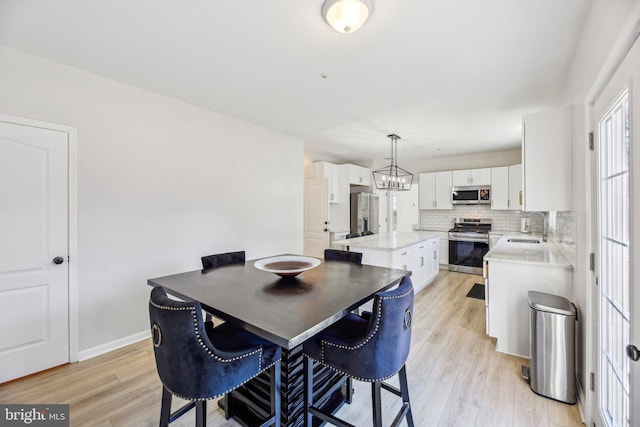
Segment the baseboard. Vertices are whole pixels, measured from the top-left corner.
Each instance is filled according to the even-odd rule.
[[[81,351],[78,354],[78,360],[83,361],[109,352],[141,341],[150,337],[150,332],[146,329],[145,331],[122,338]]]

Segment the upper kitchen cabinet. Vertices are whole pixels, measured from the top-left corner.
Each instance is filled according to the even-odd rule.
[[[491,168],[484,168],[482,169],[458,170],[452,172],[452,186],[457,187],[457,186],[482,185],[491,185]]]
[[[338,165],[326,162],[314,162],[314,175],[317,179],[323,177],[328,178],[328,199],[329,203],[339,203],[340,185],[340,180],[339,167]]]
[[[523,168],[523,211],[570,211],[572,207],[571,199],[572,177],[571,144],[571,107],[562,107],[537,113],[530,114],[523,117],[523,139],[522,146]]]
[[[495,210],[522,210],[522,165],[518,164],[512,166],[491,168],[491,208]]]
[[[452,175],[452,171],[444,171],[442,172],[423,173],[419,175],[419,209],[452,209],[451,197]]]
[[[513,210],[523,210],[523,197],[524,199],[522,180],[522,164],[508,166],[508,179],[509,183],[508,188],[508,209]]]
[[[345,164],[340,166],[348,169],[349,184],[354,185],[371,186],[371,176],[372,174],[370,169],[356,165],[350,164]]]
[[[506,167],[496,167],[491,169],[491,209],[498,210],[505,210],[509,209],[508,203],[509,199],[509,167],[505,166]]]

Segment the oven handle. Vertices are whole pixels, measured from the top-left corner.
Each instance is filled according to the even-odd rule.
[[[449,237],[449,241],[459,241],[463,242],[482,243],[489,244],[489,240],[481,238],[457,237]]]

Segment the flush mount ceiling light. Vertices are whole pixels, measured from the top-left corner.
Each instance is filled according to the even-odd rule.
[[[397,166],[397,141],[402,138],[395,134],[391,134],[387,136],[391,139],[391,164],[388,166],[377,170],[373,172],[373,176],[377,190],[398,191],[410,191],[413,179],[413,174]]]
[[[322,9],[322,14],[326,22],[337,31],[344,34],[349,34],[355,32],[365,23],[372,11],[373,6],[371,0],[325,0]]]

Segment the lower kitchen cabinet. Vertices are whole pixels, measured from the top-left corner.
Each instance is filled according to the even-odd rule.
[[[437,234],[424,232],[404,233],[394,232],[396,236],[410,240],[399,247],[394,242],[393,236],[376,235],[334,242],[340,245],[348,245],[349,250],[362,253],[362,263],[364,264],[404,270],[412,272],[411,278],[416,293],[423,289],[433,281],[439,272],[440,248],[440,240]]]
[[[528,291],[536,291],[560,296],[572,299],[572,266],[558,251],[553,243],[526,244],[512,243],[510,239],[522,238],[520,235],[508,236],[502,237],[484,258],[485,298],[487,335],[496,338],[496,350],[505,353],[526,358],[530,358],[529,341],[529,316]]]

